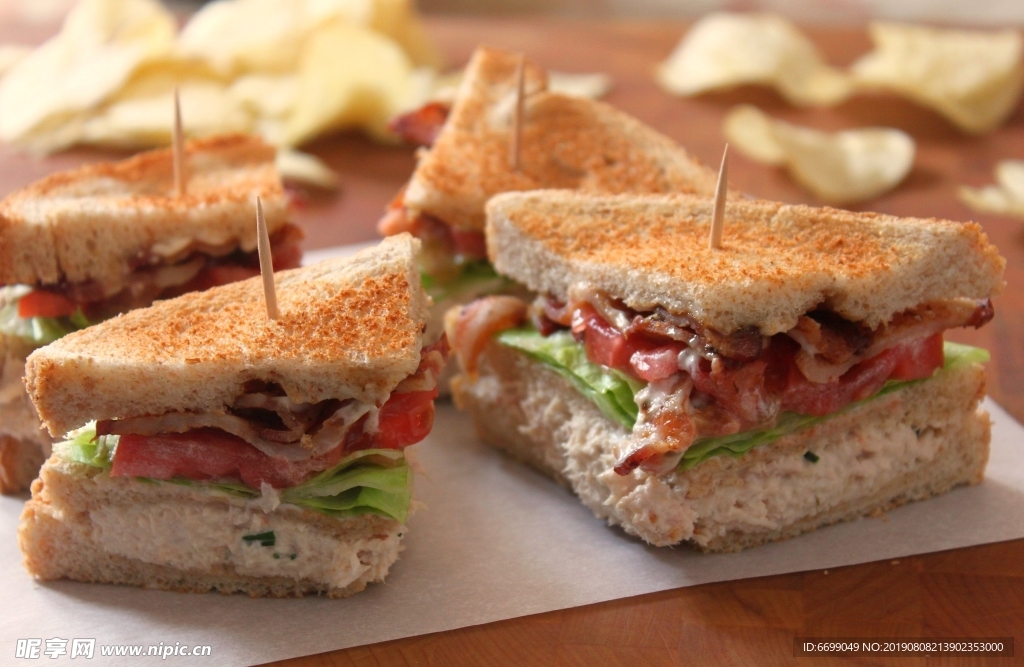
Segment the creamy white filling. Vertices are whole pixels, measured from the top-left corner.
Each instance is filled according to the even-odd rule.
[[[192,572],[208,572],[214,567],[228,565],[241,575],[286,577],[296,580],[309,580],[335,587],[345,587],[369,572],[374,579],[381,578],[391,562],[378,554],[398,548],[400,526],[379,536],[340,539],[312,525],[297,521],[281,512],[267,514],[257,508],[177,502],[166,502],[156,505],[122,505],[101,507],[90,512],[95,538],[109,553]],[[243,538],[270,532],[274,533],[274,545],[263,546],[258,540]]]

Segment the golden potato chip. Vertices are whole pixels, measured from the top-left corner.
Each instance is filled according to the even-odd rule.
[[[1016,29],[996,32],[945,29],[888,23],[874,23],[870,31],[876,49],[858,60],[850,69],[857,83],[861,87],[886,89],[906,96],[941,113],[964,131],[974,134],[990,132],[1002,123],[1014,109],[1024,84],[1024,41]]]
[[[853,91],[848,75],[827,65],[813,44],[789,22],[772,14],[749,14],[715,13],[699,20],[684,37],[666,61],[659,66],[656,80],[670,93],[686,96],[747,84],[774,86],[784,98],[795,105],[828,105],[840,102]]]
[[[961,200],[976,211],[1024,217],[1024,160],[1005,160],[998,163],[995,170],[996,184],[980,188],[961,186],[958,193]]]
[[[81,0],[68,15],[60,33],[17,63],[0,82],[0,140],[24,143],[30,135],[58,127],[80,113],[96,107],[122,87],[138,67],[147,61],[169,53],[176,28],[175,18],[157,0]]]
[[[275,163],[277,169],[282,179],[315,186],[327,190],[334,190],[339,187],[339,175],[314,155],[290,149],[282,149],[277,152]]]
[[[732,110],[725,120],[724,131],[727,141],[749,157],[768,164],[785,166],[795,180],[825,202],[836,205],[847,205],[873,198],[895,187],[907,174],[912,166],[915,150],[914,140],[903,131],[887,128],[865,128],[829,133],[797,126],[771,118],[751,105],[742,105]]]
[[[230,86],[229,93],[239,104],[248,109],[257,117],[280,119],[285,118],[293,111],[299,88],[299,77],[295,72],[284,74],[251,74],[238,77]]]
[[[33,50],[30,46],[18,44],[5,44],[0,46],[0,77],[7,73],[15,65],[26,57]]]
[[[568,73],[548,70],[548,90],[570,96],[594,99],[599,99],[608,93],[612,86],[612,81],[609,75],[602,73]],[[456,70],[436,76],[433,80],[429,100],[450,103],[454,101],[458,88],[463,78],[464,70]]]
[[[255,129],[254,117],[230,92],[227,86],[203,63],[167,59],[147,65],[97,113],[82,122],[80,143],[135,148],[166,144],[170,142],[173,122],[173,97],[175,88],[179,89],[183,123],[187,137],[222,133],[250,132]]]
[[[413,67],[406,55],[395,43],[368,29],[348,23],[336,22],[316,30],[307,41],[299,67],[299,89],[294,111],[287,123],[283,140],[284,146],[296,146],[314,137],[342,127],[360,127],[379,137],[387,137],[386,123],[390,118],[414,104],[420,90],[416,83]]]
[[[220,0],[207,5],[193,16],[183,29],[177,45],[182,55],[201,58],[226,75],[234,76],[242,72],[292,72],[297,68],[306,40],[313,31],[329,22],[342,21],[370,28],[395,40],[415,64],[436,66],[440,63],[440,57],[427,38],[414,13],[409,0]]]

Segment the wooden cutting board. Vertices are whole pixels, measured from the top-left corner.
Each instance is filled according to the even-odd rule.
[[[286,661],[291,666],[338,665],[623,664],[785,664],[793,661],[793,636],[1016,636],[1018,656],[1024,651],[1024,540],[844,568],[706,585]],[[989,369],[989,393],[1021,421],[1024,415],[1024,221],[972,213],[955,198],[957,185],[989,183],[997,159],[1024,156],[1024,111],[1020,108],[1001,130],[984,138],[966,138],[935,113],[884,94],[858,97],[832,110],[792,109],[772,91],[750,88],[685,100],[666,95],[653,81],[654,66],[667,56],[687,27],[678,22],[620,22],[538,19],[437,19],[428,26],[452,65],[463,65],[477,43],[521,51],[548,68],[572,72],[604,71],[614,78],[614,88],[606,101],[643,120],[681,143],[704,162],[717,165],[722,149],[721,120],[733,104],[750,103],[792,122],[830,130],[879,124],[904,129],[918,141],[914,170],[896,190],[859,208],[900,215],[979,221],[1008,261],[1005,293],[995,301],[997,318],[980,332],[955,332],[949,338],[985,346],[994,353]],[[322,140],[309,147],[339,172],[343,185],[338,195],[308,194],[297,218],[307,231],[307,249],[374,239],[376,218],[415,166],[412,148],[381,147],[353,134]],[[816,203],[780,170],[760,166],[734,152],[730,170],[731,186],[756,196],[790,202]],[[85,150],[36,160],[0,147],[0,195],[53,171],[111,155]],[[833,64],[846,65],[870,47],[863,28],[807,29]],[[22,26],[0,23],[0,41],[38,41],[56,29]],[[908,666],[931,664],[927,658],[904,658],[897,663]]]

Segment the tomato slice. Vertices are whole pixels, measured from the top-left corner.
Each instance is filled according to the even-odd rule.
[[[901,346],[896,365],[889,379],[896,380],[914,380],[930,377],[936,369],[942,366],[944,362],[944,345],[942,333],[938,333],[926,339],[919,344]]]
[[[421,441],[428,435],[432,427],[435,410],[433,401],[438,394],[437,388],[433,390],[393,394],[380,410],[378,418],[378,429],[376,433],[368,433],[360,428],[354,428],[352,432],[358,434],[346,442],[346,451],[353,451],[372,448],[401,449]]]
[[[229,478],[239,479],[256,490],[265,482],[276,488],[295,486],[311,476],[336,464],[345,454],[362,449],[377,448],[402,449],[425,438],[432,426],[434,413],[433,401],[439,393],[435,390],[393,394],[380,410],[378,431],[371,433],[364,431],[366,417],[352,427],[344,443],[325,453],[302,461],[288,461],[270,457],[240,438],[215,428],[201,428],[182,433],[147,436],[130,434],[119,437],[110,476],[137,477],[165,480],[180,477],[198,481]]]
[[[52,291],[41,289],[36,289],[18,298],[18,316],[22,318],[42,317],[49,318],[65,317],[74,314],[78,309],[78,305],[63,295]]]

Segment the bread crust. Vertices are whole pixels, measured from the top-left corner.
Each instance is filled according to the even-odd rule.
[[[93,419],[124,418],[178,411],[207,413],[224,411],[240,395],[247,380],[277,382],[293,401],[314,403],[331,398],[350,398],[381,405],[399,382],[414,372],[419,364],[429,300],[420,286],[416,257],[421,243],[406,233],[388,239],[353,256],[275,274],[280,319],[267,319],[262,283],[259,277],[160,302],[71,334],[29,355],[25,382],[39,415],[54,438]]]
[[[524,118],[519,171],[511,169],[508,157],[518,55],[482,47],[475,52],[446,123],[432,148],[423,152],[404,196],[407,207],[436,217],[457,228],[484,230],[484,203],[496,193],[543,188],[570,188],[593,192],[690,192],[711,196],[717,176],[673,141],[637,120],[601,102],[547,92],[546,72],[531,62],[526,62]]]
[[[717,456],[687,471],[656,477],[639,470],[622,477],[612,471],[617,445],[630,437],[625,428],[610,421],[563,378],[521,353],[491,341],[481,358],[478,378],[458,377],[452,383],[455,404],[471,414],[482,439],[543,471],[570,488],[599,517],[658,547],[684,542],[704,551],[734,551],[793,536],[832,523],[880,513],[902,504],[944,493],[957,485],[981,482],[989,451],[990,419],[977,405],[984,394],[984,372],[980,365],[969,365],[893,393],[814,426],[755,449],[738,458]],[[808,450],[819,455],[818,464],[803,458]]]
[[[1002,290],[1005,262],[978,224],[932,219],[915,219],[755,200],[729,199],[721,249],[708,249],[712,200],[688,195],[597,195],[568,191],[536,191],[498,195],[487,203],[487,239],[489,255],[497,271],[535,290],[565,299],[571,284],[587,282],[642,312],[658,307],[691,316],[723,334],[754,325],[766,336],[792,329],[799,317],[820,305],[872,329],[891,320],[894,315],[928,302],[959,298],[984,299]]]
[[[256,248],[254,217],[255,198],[261,197],[270,234],[286,223],[287,203],[274,163],[275,149],[255,136],[230,135],[188,141],[185,145],[187,185],[186,195],[178,197],[174,192],[171,149],[152,150],[118,162],[104,162],[53,174],[7,196],[0,204],[0,284],[55,285],[63,282],[78,283],[93,280],[109,284],[129,272],[131,261],[147,255],[154,244],[179,239],[197,240],[215,245],[237,241],[246,252]]]
[[[205,526],[181,520],[181,506],[200,507],[202,517],[209,522],[224,522],[227,510],[234,507],[234,521],[260,521],[264,511],[243,501],[194,488],[166,483],[144,483],[133,479],[113,478],[95,468],[64,462],[55,457],[44,465],[39,479],[33,485],[33,496],[23,511],[18,536],[27,571],[43,581],[64,578],[93,583],[114,583],[183,592],[245,593],[253,597],[300,597],[306,595],[324,595],[334,598],[347,596],[363,590],[369,582],[382,581],[400,551],[400,538],[406,528],[397,521],[371,514],[338,520],[297,506],[274,511],[287,513],[287,518],[275,524],[337,544],[338,549],[358,549],[358,564],[342,584],[290,573],[287,558],[279,575],[256,575],[244,572],[236,560],[226,560],[202,569],[185,569],[154,559],[144,559],[120,553],[102,524],[93,519],[101,510],[112,516],[140,507],[154,509],[155,522],[139,527],[135,539],[144,541],[163,531],[179,536],[191,543],[204,541],[202,533],[190,538],[192,531],[201,531]]]

